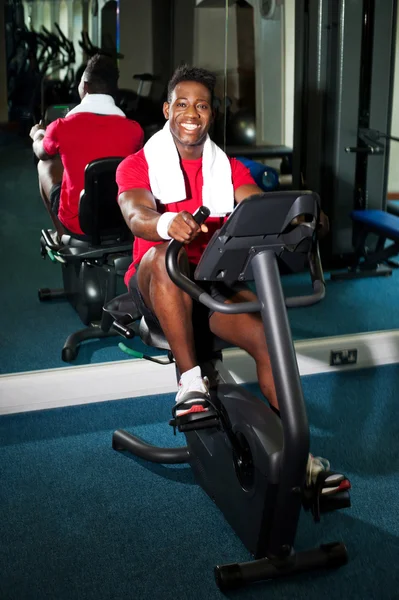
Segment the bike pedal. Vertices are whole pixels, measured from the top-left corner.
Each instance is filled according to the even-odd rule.
[[[346,491],[350,489],[351,489],[351,485],[348,479],[343,479],[339,484],[339,485],[329,487],[329,486],[323,488],[321,492],[322,495],[325,496],[334,495],[334,494],[342,491]]]
[[[204,412],[199,413],[190,413],[170,420],[169,423],[174,429],[174,433],[177,428],[179,432],[187,432],[192,430],[196,430],[214,427],[217,427],[219,424],[219,419],[217,415],[212,411],[210,415]]]
[[[320,513],[322,514],[333,511],[348,508],[351,506],[350,496],[348,490],[342,490],[332,495],[322,496],[320,499]]]

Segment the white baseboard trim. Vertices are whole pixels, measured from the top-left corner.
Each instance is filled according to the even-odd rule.
[[[144,360],[132,360],[73,367],[19,373],[0,376],[0,415],[119,399],[174,392],[176,385],[174,365],[163,366]],[[395,363],[399,363],[399,330],[387,331],[298,341],[294,344],[301,376],[338,371],[364,368]],[[244,352],[238,349],[229,349],[224,352],[224,363],[238,383],[256,381],[256,371],[254,361]],[[357,360],[356,365],[330,366],[330,352],[357,349]]]

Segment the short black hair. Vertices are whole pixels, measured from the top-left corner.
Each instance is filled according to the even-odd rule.
[[[89,93],[100,93],[112,95],[116,94],[118,85],[119,71],[115,60],[100,54],[95,54],[88,62],[84,74],[84,79],[87,83]]]
[[[203,68],[197,67],[193,67],[183,64],[176,69],[168,84],[167,102],[171,101],[172,94],[176,86],[183,81],[195,81],[205,86],[210,91],[211,97],[211,102],[213,102],[214,96],[214,91],[216,82],[216,78],[215,74]]]

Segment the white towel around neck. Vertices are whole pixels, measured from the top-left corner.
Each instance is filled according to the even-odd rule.
[[[184,177],[180,164],[180,157],[167,121],[163,129],[152,136],[144,146],[144,152],[148,167],[151,190],[155,198],[162,204],[167,204],[185,200],[187,195]],[[232,211],[234,207],[234,190],[232,182],[232,175],[230,162],[226,154],[207,136],[203,149],[202,162],[203,184],[203,205],[209,208],[212,216],[224,216]]]
[[[113,115],[126,117],[125,113],[115,105],[115,102],[112,96],[105,94],[89,94],[87,93],[78,105],[72,109],[67,113],[66,117],[79,113],[92,113],[104,115]]]

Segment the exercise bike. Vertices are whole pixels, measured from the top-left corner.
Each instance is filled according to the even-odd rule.
[[[309,487],[304,484],[309,450],[309,428],[299,373],[286,310],[286,306],[308,306],[321,300],[326,292],[315,232],[320,210],[320,198],[313,192],[284,191],[251,196],[240,203],[210,241],[195,272],[195,282],[189,279],[178,268],[178,255],[182,245],[173,239],[169,244],[166,256],[167,271],[174,282],[197,301],[216,311],[231,314],[260,311],[262,317],[281,414],[281,419],[260,399],[236,384],[220,360],[220,340],[215,342],[216,355],[200,365],[204,374],[214,376],[211,391],[212,410],[206,418],[202,412],[170,421],[173,427],[184,433],[187,443],[186,447],[170,448],[156,447],[123,430],[114,431],[112,443],[115,450],[124,450],[149,461],[166,464],[190,463],[198,482],[223,513],[226,519],[256,560],[249,562],[215,566],[216,583],[221,590],[233,589],[252,582],[283,577],[319,568],[334,568],[346,564],[348,557],[345,545],[339,541],[306,551],[294,552],[294,543],[301,509],[310,510],[317,522],[322,513],[351,506],[348,479],[331,473],[331,489],[326,488],[326,473],[321,473],[316,483]],[[229,284],[239,281],[255,281],[258,301],[234,304],[221,304],[205,292],[196,281],[223,281]],[[167,350],[168,346],[160,331],[151,330],[142,318],[138,328],[130,325],[125,295],[104,308],[116,317],[114,327],[127,338],[139,333],[145,342]],[[303,269],[308,262],[313,285],[312,295],[284,299],[278,267],[287,267],[294,272]],[[194,216],[199,224],[209,213],[203,206]]]

